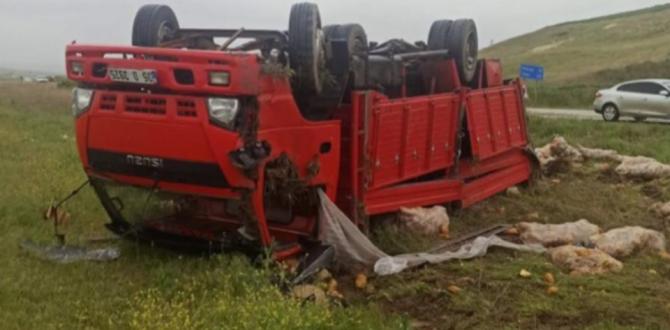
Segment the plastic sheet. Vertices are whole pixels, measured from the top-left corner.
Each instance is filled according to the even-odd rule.
[[[396,274],[408,269],[428,263],[441,263],[457,259],[471,259],[485,255],[490,247],[496,246],[521,251],[540,253],[546,252],[545,248],[539,245],[521,245],[505,241],[496,236],[486,237],[480,237],[471,242],[464,245],[457,251],[449,251],[437,253],[427,253],[409,254],[391,257],[374,245],[328,197],[323,191],[319,191],[321,202],[319,212],[320,229],[319,236],[321,241],[334,247],[337,261],[341,264],[357,263],[367,266],[374,266],[375,273],[382,276]]]
[[[112,261],[118,259],[120,256],[119,249],[113,248],[89,249],[81,247],[62,245],[43,245],[30,241],[25,241],[20,244],[20,246],[23,250],[40,259],[64,264],[85,261]]]

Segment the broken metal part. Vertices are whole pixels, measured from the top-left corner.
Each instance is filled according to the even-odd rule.
[[[112,261],[118,259],[120,255],[119,249],[114,248],[88,249],[83,247],[59,245],[44,245],[38,244],[32,241],[25,241],[20,243],[20,246],[23,250],[41,259],[61,263],[70,263],[82,261]]]
[[[253,145],[249,147],[241,148],[233,151],[229,153],[229,158],[234,166],[245,171],[248,171],[256,169],[261,160],[262,160],[271,154],[271,148],[268,143],[264,141],[265,142],[257,142]]]

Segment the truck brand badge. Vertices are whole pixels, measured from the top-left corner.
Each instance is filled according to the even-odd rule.
[[[130,165],[141,167],[154,168],[158,169],[164,167],[164,161],[162,158],[142,156],[137,155],[127,154],[126,157],[126,163]]]

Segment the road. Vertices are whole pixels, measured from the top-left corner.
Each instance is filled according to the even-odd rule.
[[[601,115],[597,114],[592,110],[566,109],[560,109],[538,108],[528,108],[527,110],[529,114],[543,117],[556,118],[570,118],[584,120],[603,120]]]
[[[531,115],[539,116],[547,118],[566,118],[582,120],[594,120],[601,121],[603,120],[602,116],[596,113],[592,110],[568,109],[560,109],[538,108],[527,108],[528,113]],[[659,119],[654,118],[646,120],[646,122],[670,124],[670,120],[664,119]],[[620,121],[633,121],[633,118],[627,117],[622,117]]]

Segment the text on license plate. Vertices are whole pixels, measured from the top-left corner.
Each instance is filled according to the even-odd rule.
[[[108,70],[108,74],[111,80],[120,82],[124,82],[142,84],[157,84],[157,76],[155,70],[147,70],[125,69],[111,68]]]

